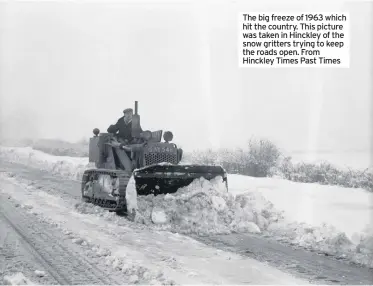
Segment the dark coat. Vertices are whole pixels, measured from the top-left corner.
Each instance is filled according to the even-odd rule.
[[[110,133],[116,134],[118,137],[124,140],[132,141],[133,137],[132,136],[132,120],[130,123],[126,124],[125,125],[124,118],[125,117],[120,117],[122,118],[119,118],[116,124],[112,125],[111,124],[107,130]],[[140,127],[141,132],[142,132],[142,128]]]

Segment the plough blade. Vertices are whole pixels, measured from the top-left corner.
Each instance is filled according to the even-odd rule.
[[[182,165],[160,164],[156,164],[135,170],[134,175],[136,186],[138,196],[144,196],[152,194],[155,195],[171,193],[175,193],[180,188],[185,187],[192,183],[196,179],[205,178],[203,179],[210,180],[220,176],[227,185],[227,175],[225,171],[222,167],[218,166],[194,165]]]

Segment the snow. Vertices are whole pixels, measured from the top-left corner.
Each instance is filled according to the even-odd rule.
[[[298,246],[348,258],[353,261],[367,265],[373,266],[373,226],[372,222],[373,194],[364,190],[314,184],[298,183],[281,179],[267,178],[255,178],[238,175],[228,175],[229,193],[219,177],[212,181],[196,180],[190,185],[181,189],[176,193],[156,196],[137,197],[132,176],[128,189],[127,202],[130,210],[136,210],[135,223],[160,230],[170,230],[184,234],[209,235],[236,232],[264,233],[275,239]],[[0,157],[12,161],[16,161],[27,165],[36,163],[38,167],[57,173],[61,170],[62,175],[71,178],[76,178],[87,166],[88,158],[76,158],[52,156],[27,148],[8,148],[0,147]],[[80,204],[76,210],[84,214],[107,215],[102,209],[85,204]]]
[[[169,221],[166,212],[162,209],[157,209],[155,206],[152,210],[151,219],[153,223],[158,224],[165,224]]]
[[[319,227],[325,224],[335,227],[339,231],[345,233],[349,239],[355,239],[361,235],[365,235],[367,231],[372,230],[373,206],[373,193],[360,189],[346,188],[335,186],[325,186],[316,184],[298,183],[280,179],[266,178],[255,178],[237,175],[230,175],[229,180],[230,192],[234,194],[241,194],[248,190],[257,192],[263,195],[266,199],[274,204],[278,210],[284,211],[285,217],[292,222],[305,223],[315,227]]]
[[[110,194],[112,193],[113,189],[113,187],[111,177],[110,175],[102,175],[98,177],[98,182],[101,188],[106,192]]]
[[[20,163],[47,171],[53,174],[58,174],[74,180],[81,180],[82,174],[86,169],[95,168],[94,163],[89,163],[88,158],[84,158],[63,156],[56,156],[50,155],[40,151],[32,149],[31,147],[6,147],[0,146],[0,158],[6,160],[10,162]]]
[[[5,275],[3,279],[4,285],[35,285],[35,283],[31,282],[23,273],[19,272],[16,273],[12,275]]]
[[[65,235],[78,245],[86,250],[88,256],[101,257],[107,265],[116,271],[121,271],[126,274],[133,283],[152,284],[240,284],[246,283],[248,276],[252,284],[308,284],[308,282],[291,276],[267,265],[250,258],[229,252],[221,251],[205,245],[185,236],[165,231],[161,231],[138,224],[89,204],[78,204],[76,209],[72,199],[55,196],[55,203],[50,203],[50,195],[31,186],[26,188],[28,183],[12,178],[1,176],[2,192],[7,196],[11,196],[10,203],[25,202],[34,208],[25,210],[33,214],[35,218],[54,225],[62,230]],[[87,212],[80,211],[82,206],[86,207]]]
[[[152,223],[157,224],[159,229],[165,229],[184,234],[196,234],[201,235],[222,234],[226,234],[234,232],[250,232],[259,233],[261,229],[265,229],[269,223],[277,221],[282,214],[274,210],[273,205],[266,201],[258,194],[254,194],[250,193],[234,196],[227,191],[226,186],[221,177],[217,177],[210,181],[203,179],[197,179],[190,185],[179,189],[176,193],[172,194],[154,196],[138,197],[138,207],[136,221],[141,222],[148,225]]]
[[[35,270],[35,272],[34,272],[37,277],[43,277],[47,274],[43,271],[39,270]]]

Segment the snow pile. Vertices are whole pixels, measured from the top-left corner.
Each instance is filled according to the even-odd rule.
[[[35,285],[35,283],[34,283],[24,276],[24,274],[20,272],[19,272],[12,275],[5,275],[3,279],[4,285]]]
[[[47,274],[43,271],[39,270],[35,270],[34,272],[37,277],[43,277]]]
[[[88,162],[88,158],[69,157],[61,156],[56,156],[50,155],[40,151],[35,150],[30,147],[4,147],[0,146],[0,158],[7,161],[26,165],[37,168],[72,179],[76,179],[80,180],[84,171],[90,168],[95,168],[94,164]]]
[[[373,223],[372,223],[364,229],[364,230],[361,234],[357,235],[357,234],[353,236],[353,240],[354,244],[357,244],[356,251],[356,253],[354,261],[361,264],[366,265],[370,265],[370,267],[373,267]],[[368,262],[366,261],[370,261],[370,263]]]
[[[270,235],[277,240],[285,243],[304,248],[324,254],[331,255],[340,259],[348,260],[358,264],[373,268],[373,236],[370,229],[365,235],[361,235],[356,239],[351,239],[343,232],[339,231],[333,226],[325,224],[319,227],[308,225],[304,223],[284,223],[274,224],[269,227],[266,233]]]
[[[245,232],[258,233],[266,229],[272,223],[277,221],[281,217],[281,213],[274,210],[273,205],[264,199],[260,194],[249,192],[235,196],[227,192],[226,187],[220,176],[213,180],[209,181],[202,178],[194,180],[192,184],[183,188],[179,189],[176,193],[156,196],[152,195],[137,198],[137,203],[138,207],[136,215],[136,222],[140,222],[146,224],[154,224],[161,229],[166,229],[185,234],[196,234],[200,235],[221,234],[225,234],[235,232]]]
[[[282,213],[275,210],[272,204],[263,198],[259,193],[251,192],[235,196],[227,192],[225,185],[222,182],[222,177],[218,177],[213,180],[209,181],[202,178],[196,180],[189,186],[179,189],[176,193],[156,196],[152,195],[127,198],[127,202],[131,202],[133,207],[129,210],[135,209],[136,213],[134,218],[135,222],[161,230],[169,230],[180,233],[187,234],[209,235],[212,234],[226,234],[234,232],[240,232],[259,233],[268,228],[269,225],[276,222],[282,218]],[[119,217],[114,212],[109,212],[97,206],[83,202],[75,204],[75,210],[83,214],[90,214],[99,216],[109,221],[120,224],[123,218]]]

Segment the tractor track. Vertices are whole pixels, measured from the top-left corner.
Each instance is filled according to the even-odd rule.
[[[372,269],[361,267],[330,257],[323,256],[313,252],[301,249],[295,249],[288,245],[267,239],[259,235],[233,234],[229,235],[216,235],[204,238],[191,236],[197,240],[215,248],[230,251],[262,261],[283,271],[304,279],[316,284],[355,285],[360,284],[369,285],[373,285],[373,274]],[[34,187],[41,189],[51,194],[68,199],[71,201],[80,201],[81,197],[79,181],[69,180],[56,176],[44,171],[18,164],[4,162],[0,162],[0,172],[6,172],[16,174],[17,178],[33,182]]]

